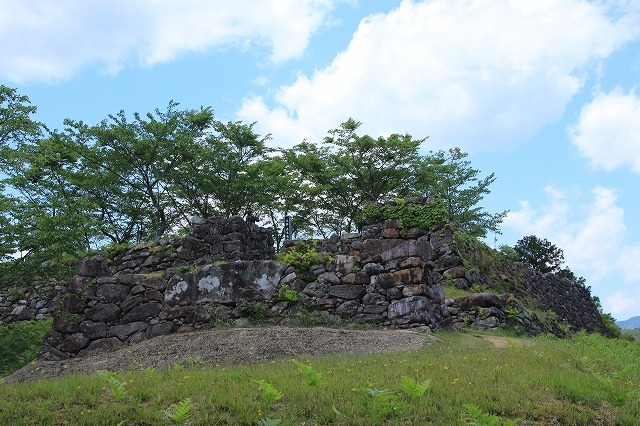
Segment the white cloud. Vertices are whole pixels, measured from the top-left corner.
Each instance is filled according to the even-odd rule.
[[[600,301],[610,308],[606,309],[618,320],[625,320],[637,315],[640,310],[640,297],[637,296],[637,293],[629,292],[616,292],[616,293]]]
[[[590,2],[582,0],[494,1],[476,0],[415,2],[404,0],[398,8],[388,13],[370,16],[361,22],[347,49],[336,56],[331,65],[310,75],[299,75],[293,84],[279,88],[274,98],[249,97],[238,113],[241,118],[261,124],[263,132],[273,132],[282,146],[300,142],[288,139],[292,134],[277,135],[271,128],[271,120],[288,121],[288,128],[302,129],[308,137],[318,140],[350,116],[365,123],[364,131],[376,135],[407,131],[418,137],[432,136],[428,142],[442,146],[458,145],[468,150],[483,149],[498,149],[528,140],[544,125],[559,120],[569,101],[583,84],[585,69],[593,66],[625,42],[638,37],[640,26],[636,10],[616,9],[616,19],[612,18],[605,2]]]
[[[618,88],[607,94],[600,93],[588,104],[583,107],[576,122],[569,130],[573,143],[584,157],[588,158],[592,166],[609,171],[628,164],[634,172],[640,173],[640,98],[633,91],[628,94],[624,93]]]
[[[133,64],[151,65],[168,61],[188,52],[198,52],[213,48],[235,47],[245,49],[257,46],[270,48],[270,61],[285,61],[302,54],[308,44],[310,35],[320,27],[333,6],[334,0],[265,0],[257,2],[248,0],[227,1],[223,0],[142,0],[138,1],[112,0],[81,1],[77,0],[0,0],[0,78],[19,83],[30,81],[52,81],[69,78],[87,66],[96,66],[108,72],[116,72],[125,66]]]
[[[640,313],[640,278],[633,267],[640,256],[640,245],[628,242],[628,232],[624,216],[624,210],[616,204],[618,196],[614,189],[602,187],[595,187],[592,192],[593,198],[586,203],[578,193],[570,193],[551,187],[547,187],[548,202],[542,207],[535,210],[528,201],[522,201],[520,210],[509,212],[503,223],[503,227],[521,236],[532,235],[547,239],[563,250],[566,264],[576,275],[585,277],[588,285],[593,286],[593,293],[601,298],[606,311],[610,311],[615,315],[632,316]]]

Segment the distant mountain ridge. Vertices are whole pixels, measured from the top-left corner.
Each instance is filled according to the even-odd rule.
[[[622,321],[617,321],[616,323],[620,328],[625,329],[629,329],[640,328],[640,316],[636,316],[629,319]]]

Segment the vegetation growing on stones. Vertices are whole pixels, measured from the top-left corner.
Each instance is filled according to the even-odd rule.
[[[400,219],[403,228],[406,229],[416,227],[428,230],[437,225],[440,225],[447,222],[447,212],[443,201],[439,199],[425,204],[420,204],[410,203],[403,199],[396,199],[393,204],[388,204],[380,205],[376,203],[368,204],[362,208],[361,217],[365,218]]]
[[[323,252],[319,252],[317,248],[317,241],[297,241],[293,247],[288,248],[283,252],[278,255],[278,260],[283,264],[292,266],[303,271],[308,271],[312,266],[324,263],[329,260],[329,255]]]

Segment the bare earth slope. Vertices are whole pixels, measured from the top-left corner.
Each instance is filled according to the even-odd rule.
[[[36,361],[4,378],[7,384],[43,378],[57,378],[71,373],[92,374],[99,370],[120,371],[149,368],[161,368],[170,366],[176,363],[184,363],[197,358],[204,363],[212,365],[262,362],[274,359],[308,355],[339,353],[362,353],[389,352],[418,349],[437,341],[437,338],[425,333],[407,330],[368,330],[334,329],[321,327],[307,328],[281,327],[261,327],[212,330],[162,336],[112,352],[84,358],[78,358],[62,361]]]

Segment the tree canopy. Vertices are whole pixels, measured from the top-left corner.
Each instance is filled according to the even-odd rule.
[[[318,143],[305,140],[290,149],[276,149],[266,146],[271,136],[255,132],[255,123],[223,122],[216,119],[211,108],[181,109],[178,103],[170,102],[166,109],[143,114],[120,111],[93,125],[67,118],[61,131],[51,131],[33,119],[37,109],[14,89],[0,86],[0,250],[0,284],[23,279],[15,271],[22,268],[23,278],[47,264],[88,249],[115,243],[133,243],[179,233],[187,227],[192,216],[244,215],[249,209],[262,218],[261,225],[272,227],[276,243],[280,246],[284,238],[282,220],[287,214],[293,218],[294,236],[323,236],[356,230],[363,206],[368,202],[415,196],[434,196],[446,207],[450,219],[474,235],[481,236],[497,228],[503,214],[487,214],[480,204],[496,176],[481,177],[459,149],[422,154],[420,150],[426,139],[417,139],[406,133],[375,137],[358,134],[361,123],[349,118]]]
[[[543,273],[553,272],[554,273],[560,271],[560,267],[564,261],[564,252],[554,244],[545,239],[541,239],[533,235],[530,236],[526,236],[519,240],[514,247],[518,260]]]

